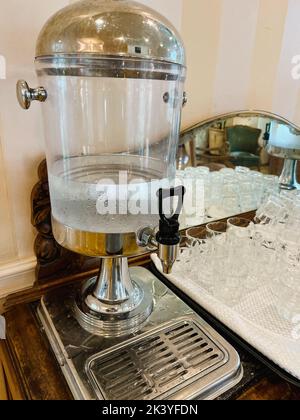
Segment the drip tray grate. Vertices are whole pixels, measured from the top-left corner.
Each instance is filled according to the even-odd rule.
[[[228,362],[228,355],[225,349],[211,340],[194,321],[183,321],[164,328],[159,331],[130,342],[112,351],[101,353],[90,358],[86,363],[86,371],[96,393],[101,399],[110,400],[150,400],[170,398],[183,389],[199,379],[203,378],[205,385],[209,385],[210,381],[204,379]]]

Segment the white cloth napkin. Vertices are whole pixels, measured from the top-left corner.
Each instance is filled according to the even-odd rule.
[[[4,339],[6,338],[6,334],[5,333],[6,327],[5,318],[2,316],[0,316],[0,339]]]
[[[241,299],[240,303],[234,307],[230,307],[223,302],[219,301],[201,287],[192,274],[187,272],[184,276],[176,274],[176,268],[173,274],[165,277],[189,297],[242,338],[263,355],[296,378],[300,380],[300,314],[292,322],[288,322],[279,315],[276,307],[274,298],[270,294],[267,287],[263,286],[257,290]],[[162,273],[161,263],[157,256],[153,253],[152,259],[158,270]]]

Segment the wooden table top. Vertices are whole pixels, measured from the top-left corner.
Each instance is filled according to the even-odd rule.
[[[3,362],[9,384],[10,392],[14,399],[27,400],[69,400],[73,399],[62,372],[51,349],[50,345],[35,315],[35,305],[29,304],[20,304],[6,312],[7,330],[7,341],[0,341],[0,358]],[[300,400],[300,390],[282,379],[260,363],[245,351],[235,345],[240,355],[244,369],[244,376],[239,385],[218,399],[222,400]]]

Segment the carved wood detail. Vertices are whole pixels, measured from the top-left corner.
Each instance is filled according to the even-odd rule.
[[[32,224],[36,229],[38,233],[34,245],[34,251],[37,258],[36,277],[37,282],[41,283],[46,282],[53,278],[60,277],[90,270],[99,265],[99,260],[82,256],[61,247],[56,241],[53,235],[51,217],[51,206],[49,190],[48,176],[46,160],[43,160],[38,167],[38,175],[39,181],[34,187],[31,194]]]

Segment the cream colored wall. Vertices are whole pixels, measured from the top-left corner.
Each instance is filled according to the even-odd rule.
[[[1,77],[0,82],[0,173],[0,229],[1,233],[0,258],[0,296],[9,291],[27,286],[33,282],[35,261],[33,250],[33,245],[35,234],[30,222],[30,195],[32,187],[37,180],[36,170],[38,163],[43,156],[43,140],[40,107],[34,106],[27,112],[21,110],[17,103],[15,90],[16,82],[19,78],[24,78],[34,87],[37,83],[33,65],[35,41],[41,27],[50,14],[67,4],[67,0],[52,0],[48,2],[36,0],[13,0],[7,1],[1,0],[0,23],[0,55],[6,61],[6,71],[5,78]]]
[[[33,87],[38,86],[33,66],[35,43],[39,32],[44,23],[53,13],[73,1],[69,0],[0,0],[0,99],[0,237],[0,296],[13,290],[26,287],[34,282],[34,268],[36,264],[33,251],[33,244],[36,233],[30,222],[31,213],[30,204],[30,196],[31,190],[37,179],[36,169],[38,164],[44,155],[43,132],[41,116],[41,105],[36,103],[26,112],[21,109],[17,103],[15,91],[15,87],[17,79],[25,79]],[[176,27],[180,28],[181,20],[182,0],[142,0],[145,4],[156,9],[170,19]],[[6,78],[3,78],[4,66],[6,62]]]
[[[0,141],[0,195],[1,199],[0,210],[0,228],[1,232],[0,249],[0,260],[4,261],[13,260],[16,256],[16,246],[14,232],[12,228],[13,224],[13,221],[11,213],[11,207],[8,192],[6,174],[5,170],[1,144],[1,138]]]
[[[188,94],[188,103],[184,109],[183,118],[183,126],[188,126],[206,116],[211,115],[213,104],[213,93],[216,75],[217,65],[217,53],[219,45],[220,29],[221,17],[220,12],[222,4],[222,0],[184,0],[183,4],[182,27],[181,31],[185,44],[187,53],[188,75],[186,85],[186,90]]]
[[[238,108],[262,108],[282,114],[300,124],[300,84],[291,78],[291,60],[293,55],[300,54],[300,24],[300,0],[143,0],[144,3],[155,8],[170,19],[181,31],[186,44],[189,68],[187,86],[189,101],[183,116],[183,126],[187,126],[215,113],[234,110]],[[0,72],[0,222],[1,235],[0,256],[0,296],[10,290],[28,285],[32,282],[35,263],[32,250],[35,232],[30,223],[30,191],[37,179],[36,172],[37,165],[44,153],[41,113],[41,105],[35,103],[27,113],[20,109],[15,99],[15,84],[17,79],[25,77],[32,86],[36,86],[33,62],[35,40],[42,25],[52,13],[67,4],[69,0],[0,0],[1,5],[0,22],[0,66],[5,57],[7,68],[7,78],[3,79],[3,65]]]
[[[187,87],[189,103],[184,111],[183,123],[185,127],[214,114],[242,109],[263,109],[277,113],[300,125],[300,82],[293,80],[291,75],[292,67],[291,61],[293,56],[300,54],[300,28],[299,24],[300,14],[300,0],[184,0],[183,5],[182,32],[187,49],[188,63],[188,74]]]
[[[16,253],[19,258],[29,258],[33,253],[32,248],[34,232],[30,225],[30,193],[32,185],[36,182],[36,167],[43,154],[43,139],[40,112],[40,107],[35,105],[27,112],[23,111],[17,104],[15,90],[16,80],[23,78],[34,87],[37,83],[33,65],[35,42],[41,27],[50,14],[68,2],[64,0],[53,0],[49,2],[34,0],[26,0],[26,8],[24,2],[20,0],[11,0],[1,5],[0,24],[0,54],[6,58],[7,67],[5,80],[0,80],[1,99],[0,106],[1,130],[0,134],[2,142],[4,164],[13,222],[11,228],[16,238]],[[32,13],[34,9],[34,20]]]

